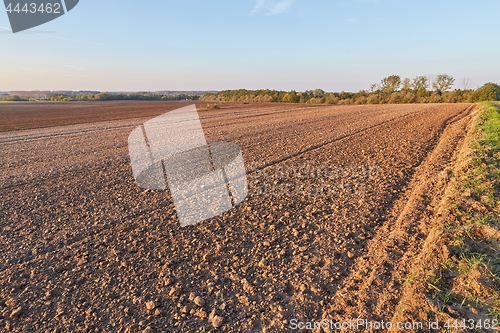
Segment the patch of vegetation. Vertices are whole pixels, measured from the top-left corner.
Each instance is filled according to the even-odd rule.
[[[436,319],[444,323],[450,320],[500,320],[500,109],[493,102],[483,102],[478,105],[477,113],[472,124],[473,128],[463,145],[458,156],[453,174],[429,231],[427,240],[408,277],[401,279],[405,290],[399,310],[404,309],[404,319],[421,320]]]
[[[454,295],[455,303],[460,303],[460,308],[475,308],[473,312],[488,314],[498,320],[500,312],[500,157],[500,110],[496,105],[490,102],[485,102],[480,105],[481,113],[469,154],[468,162],[455,176],[455,193],[460,193],[459,197],[453,198],[458,204],[449,205],[450,215],[455,219],[445,227],[443,238],[448,240],[448,245],[453,255],[442,264],[441,278],[436,281],[433,296],[447,304],[443,298],[446,295]]]
[[[196,108],[199,110],[197,111],[208,110],[220,109],[220,106],[216,104],[208,104],[204,107]]]
[[[29,101],[29,99],[24,97],[21,97],[17,95],[12,95],[14,96],[0,97],[0,103],[1,101],[10,102],[28,101]]]

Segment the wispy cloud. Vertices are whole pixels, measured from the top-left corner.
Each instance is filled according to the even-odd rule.
[[[267,14],[272,16],[281,14],[287,11],[288,9],[291,5],[293,1],[294,0],[282,0],[273,7]]]
[[[54,31],[45,31],[29,30],[25,30],[27,31],[23,31],[16,33],[19,34],[52,34],[56,32]],[[0,32],[1,33],[7,33],[12,34],[12,32],[11,28],[0,26],[1,29],[8,30]]]
[[[254,15],[255,14],[265,7],[266,3],[266,0],[257,0],[256,3],[256,4],[250,14],[250,15]]]
[[[255,15],[255,14],[264,10],[266,11],[266,15],[275,16],[283,13],[287,11],[295,0],[281,0],[277,2],[272,0],[256,0],[256,3],[253,9],[250,13],[250,16]]]
[[[30,30],[32,31],[24,31],[16,33],[17,34],[30,34],[47,37],[65,40],[81,43],[85,43],[103,46],[106,46],[103,44],[88,41],[84,41],[76,39],[59,36],[57,35],[52,35],[56,33],[57,32],[51,31],[36,31]],[[6,27],[0,26],[1,30],[2,29],[8,30],[8,32],[1,32],[0,30],[0,33],[7,33],[12,34],[12,30],[11,29]]]
[[[65,67],[75,69],[81,70],[85,71],[88,70],[88,69],[80,67],[69,65],[62,65]]]
[[[346,19],[345,21],[351,23],[356,23],[360,21],[356,18],[348,18],[350,19]]]
[[[0,31],[0,34],[3,34],[12,33],[11,29],[6,27],[0,26],[0,29],[8,30],[6,31]]]

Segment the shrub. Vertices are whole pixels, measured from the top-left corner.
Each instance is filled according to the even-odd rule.
[[[403,103],[416,103],[418,99],[417,95],[413,92],[410,91],[406,93],[403,98]]]
[[[367,99],[367,103],[370,104],[379,104],[380,102],[380,96],[377,94],[371,94]]]
[[[434,93],[430,96],[429,101],[431,103],[442,103],[443,101],[442,97],[441,95],[437,93]]]
[[[400,92],[395,92],[391,94],[389,101],[389,103],[397,104],[402,103],[404,95],[404,93]]]
[[[306,103],[315,104],[319,104],[323,103],[323,99],[319,97],[315,97],[317,98],[312,98]]]
[[[331,104],[335,105],[339,103],[340,99],[336,96],[333,94],[328,94],[325,101],[327,104]]]
[[[366,104],[367,104],[367,97],[363,96],[359,96],[355,101],[355,104],[359,105]]]

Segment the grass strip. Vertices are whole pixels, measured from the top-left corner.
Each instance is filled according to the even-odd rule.
[[[473,120],[472,127],[457,157],[454,169],[442,201],[438,209],[429,234],[421,253],[410,275],[401,281],[405,290],[395,315],[399,319],[418,321],[438,320],[447,331],[490,331],[483,325],[491,326],[493,321],[500,321],[500,107],[492,102],[482,102],[477,105],[477,113]],[[474,327],[461,327],[464,322]]]

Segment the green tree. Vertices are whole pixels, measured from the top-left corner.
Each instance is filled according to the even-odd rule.
[[[412,82],[412,86],[413,90],[418,91],[422,91],[420,90],[426,91],[428,87],[428,80],[426,76],[418,76],[414,78]]]
[[[402,83],[402,90],[403,90],[407,91],[411,89],[411,80],[409,78],[405,78]]]
[[[451,76],[444,74],[439,74],[434,81],[432,85],[433,90],[439,93],[445,92],[451,89],[455,81],[455,79]]]
[[[291,92],[287,93],[282,97],[281,102],[288,103],[298,103],[300,99],[300,95],[299,97],[296,92],[292,90]]]
[[[491,83],[487,83],[475,91],[473,96],[473,100],[474,102],[481,101],[485,101],[500,100],[500,86],[497,84]]]
[[[382,90],[386,92],[391,92],[391,93],[397,90],[398,90],[401,85],[401,80],[400,76],[396,75],[391,75],[381,80],[381,90]]]

